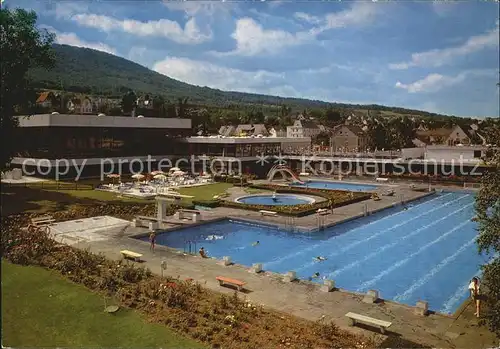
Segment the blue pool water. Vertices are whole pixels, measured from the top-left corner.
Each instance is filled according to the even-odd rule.
[[[314,199],[298,195],[286,194],[275,194],[275,200],[273,200],[273,195],[268,195],[251,195],[238,198],[236,201],[242,203],[248,204],[265,205],[275,206],[294,205],[314,203]]]
[[[377,189],[377,185],[361,184],[349,183],[345,183],[329,181],[322,181],[312,180],[304,183],[305,184],[297,183],[292,184],[292,186],[313,188],[320,189],[340,190],[357,191],[371,191]]]
[[[157,238],[158,244],[184,249],[188,240],[195,241],[197,248],[204,246],[210,256],[221,258],[228,255],[237,263],[249,266],[255,263],[263,263],[264,269],[281,273],[295,270],[300,278],[308,278],[318,271],[321,276],[335,280],[337,287],[353,291],[364,292],[370,289],[379,290],[382,298],[413,305],[419,300],[427,300],[432,310],[452,314],[468,296],[467,287],[469,280],[479,273],[479,265],[488,261],[488,256],[478,255],[475,243],[476,233],[476,223],[470,220],[474,215],[474,195],[466,192],[445,192],[411,203],[406,211],[400,207],[388,209],[370,216],[350,221],[324,230],[311,233],[292,233],[267,226],[227,220],[161,234]],[[327,257],[326,261],[318,262],[313,259],[317,256]],[[258,239],[261,244],[252,246]]]

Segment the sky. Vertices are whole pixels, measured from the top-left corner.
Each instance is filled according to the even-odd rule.
[[[57,43],[92,48],[124,57],[170,77],[192,84],[228,90],[313,99],[333,102],[395,106],[460,116],[499,117],[499,88],[495,85],[499,80],[499,2],[409,1],[256,1],[250,2],[210,1],[93,1],[16,0],[14,6],[7,0],[3,4],[35,10],[39,16],[39,26],[55,33]]]

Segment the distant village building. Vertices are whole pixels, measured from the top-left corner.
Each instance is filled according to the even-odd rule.
[[[40,94],[37,99],[36,102],[37,105],[44,108],[49,108],[56,107],[57,105],[57,97],[53,92],[49,91],[45,91]]]
[[[79,114],[92,114],[96,112],[92,100],[87,96],[78,96],[69,99],[66,104],[66,108],[69,112]]]
[[[456,125],[451,128],[442,128],[432,129],[428,130],[420,126],[416,131],[416,139],[412,140],[415,145],[420,147],[428,145],[442,145],[453,146],[458,144],[467,145],[471,144],[471,138],[460,126]]]
[[[334,151],[342,151],[351,152],[364,151],[368,146],[368,137],[361,127],[353,125],[346,124],[337,126],[333,129],[331,138]]]
[[[142,96],[138,98],[136,102],[138,108],[151,109],[153,109],[153,100],[150,96],[146,94],[145,96]]]
[[[241,124],[237,126],[221,126],[219,130],[219,135],[227,137],[236,137],[241,136],[239,137],[260,136],[269,136],[269,133],[264,124]]]
[[[325,127],[316,123],[315,121],[302,118],[299,116],[294,122],[293,126],[287,126],[287,138],[298,138],[309,137],[313,138],[323,131],[327,131]]]

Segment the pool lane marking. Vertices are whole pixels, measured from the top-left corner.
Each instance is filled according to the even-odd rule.
[[[407,300],[416,290],[425,284],[437,273],[441,270],[447,265],[454,260],[462,253],[467,249],[476,241],[477,237],[474,237],[463,245],[453,254],[449,256],[442,261],[436,266],[432,269],[422,278],[412,284],[404,293],[396,295],[393,300],[397,302],[403,302]]]
[[[449,299],[445,302],[443,306],[438,312],[450,314],[452,309],[455,307],[456,303],[458,303],[468,291],[468,286],[471,280],[474,276],[481,277],[483,273],[481,269],[470,276],[464,284],[460,285]],[[494,259],[500,256],[497,252],[497,254],[493,255],[491,259],[486,264],[491,263]]]
[[[456,199],[420,214],[403,222],[398,223],[386,229],[372,235],[364,239],[355,241],[345,246],[339,250],[330,254],[324,256],[328,258],[338,255],[347,251],[361,244],[369,241],[377,237],[394,229],[404,225],[414,220],[430,213],[438,210],[447,206],[470,195],[465,195]],[[297,272],[298,272],[311,266],[316,262],[310,262],[295,270]],[[347,232],[350,233],[355,230]],[[327,244],[323,244],[323,248],[324,246]]]
[[[376,256],[386,250],[397,245],[410,237],[414,236],[423,231],[434,225],[471,206],[475,203],[471,203],[437,220],[418,229],[407,235],[401,237],[395,241],[389,244],[384,245],[373,252],[367,255],[361,260],[357,260],[334,272],[329,274],[326,278],[333,278],[346,271]]]
[[[421,205],[429,203],[435,200],[441,199],[450,195],[453,193],[448,193],[442,196],[439,196],[428,201],[423,202],[418,205],[413,207],[406,211],[400,211],[384,217],[380,219],[358,227],[348,231],[347,233],[351,233],[360,229],[365,228],[374,224],[381,222],[386,219],[405,213],[417,208]],[[314,249],[322,245],[324,246],[324,243],[329,242],[326,240],[298,251],[294,253],[286,255],[282,257],[262,264],[267,267],[266,268],[272,265],[278,264],[285,260],[295,257]],[[465,195],[456,200],[450,202],[450,203],[459,200],[464,197],[469,195]],[[304,267],[299,269],[301,270],[305,268]],[[420,217],[419,215],[414,218]],[[439,206],[440,208],[445,206]]]
[[[456,227],[448,231],[434,240],[430,242],[423,246],[413,253],[409,255],[404,259],[401,260],[395,264],[388,268],[383,271],[370,280],[363,283],[356,291],[359,292],[370,287],[377,282],[386,275],[390,273],[399,268],[408,262],[414,257],[424,251],[428,248],[442,240],[454,232],[468,224],[474,224],[468,219]]]

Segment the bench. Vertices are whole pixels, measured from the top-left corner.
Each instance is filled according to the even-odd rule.
[[[132,251],[126,250],[124,250],[120,251],[120,252],[124,258],[128,258],[138,262],[142,256],[143,255]]]
[[[230,278],[226,277],[218,276],[215,279],[219,281],[219,285],[222,286],[225,284],[227,284],[232,285],[237,287],[238,291],[241,291],[246,283],[242,281],[235,279]]]
[[[36,226],[37,227],[49,225],[55,222],[55,220],[52,216],[46,215],[48,216],[44,216],[33,218],[31,220],[32,225]]]
[[[186,218],[192,219],[194,223],[195,221],[195,219],[193,219],[193,215],[197,217],[198,219],[201,217],[201,213],[199,210],[183,209],[179,209],[177,213],[177,219],[182,220]]]
[[[375,326],[376,327],[380,328],[381,333],[384,334],[386,329],[392,325],[392,323],[387,321],[377,319],[362,315],[350,312],[344,315],[349,318],[351,320],[351,324],[349,325],[353,326],[357,323],[362,323]]]
[[[378,177],[377,179],[376,177],[376,182],[386,182],[390,179],[386,178]]]
[[[277,212],[273,211],[261,210],[259,210],[259,213],[263,216],[277,216]]]

